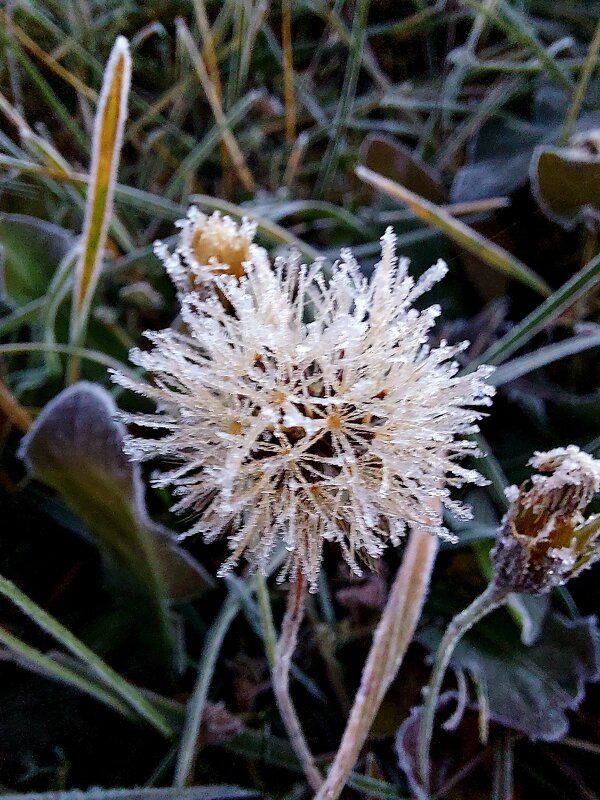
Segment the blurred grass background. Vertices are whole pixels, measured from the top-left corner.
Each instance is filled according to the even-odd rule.
[[[472,340],[464,365],[483,358],[499,363],[499,396],[483,430],[491,488],[470,493],[476,518],[466,529],[455,526],[462,543],[441,555],[426,625],[465,605],[483,583],[492,533],[503,511],[502,485],[522,480],[532,451],[575,442],[596,455],[600,449],[599,335],[600,91],[597,68],[600,45],[600,7],[592,0],[448,0],[439,2],[371,0],[116,2],[8,0],[0,7],[0,247],[3,255],[0,306],[0,570],[129,679],[182,704],[190,692],[196,664],[235,589],[222,587],[170,609],[179,633],[176,670],[149,669],[149,630],[143,630],[138,600],[116,575],[107,574],[86,524],[72,513],[63,497],[25,478],[16,453],[22,431],[68,383],[70,285],[74,245],[82,231],[96,105],[106,60],[118,34],[130,39],[133,76],[108,244],[80,358],[81,376],[109,388],[123,408],[137,400],[110,387],[106,366],[126,365],[128,351],[148,328],[164,328],[177,314],[174,292],[151,248],[157,236],[168,241],[190,203],[258,220],[258,238],[273,252],[295,245],[309,259],[333,260],[341,247],[350,245],[367,273],[377,256],[380,236],[390,223],[398,233],[398,246],[418,273],[443,256],[450,274],[430,296],[443,306],[439,337]],[[169,786],[177,748],[147,728],[44,676],[48,671],[7,646],[0,668],[0,786],[14,792],[94,786]],[[211,688],[213,722],[206,720],[194,778],[197,784],[234,783],[271,797],[303,797],[306,789],[294,771],[273,701],[255,601],[240,589],[231,633],[219,645]],[[460,739],[440,743],[441,797],[594,797],[599,792],[600,710],[593,686],[580,710],[570,713],[571,732],[560,744],[536,744],[531,721],[495,719],[486,745],[480,746],[467,718]],[[390,572],[400,556],[390,553],[380,575],[357,584],[328,556],[322,590],[312,603],[298,657],[297,696],[312,747],[326,762],[336,747]],[[391,741],[427,678],[425,633],[414,647],[386,704],[348,796],[410,797]],[[480,649],[492,646],[505,679],[529,664],[518,635],[519,623],[541,624],[550,609],[538,602],[491,627]],[[598,609],[598,584],[592,571],[551,602],[576,625]],[[46,639],[8,605],[2,607],[2,627],[62,664]],[[193,555],[214,575],[224,544],[189,543]],[[147,492],[152,517],[176,530],[183,523],[168,514],[169,496]],[[269,585],[277,622],[282,608],[282,591]],[[549,665],[538,686],[562,684]],[[597,630],[585,628],[595,648]]]

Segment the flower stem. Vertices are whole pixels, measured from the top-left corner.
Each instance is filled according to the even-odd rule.
[[[383,613],[374,635],[361,680],[339,748],[326,779],[314,800],[337,800],[347,781],[357,759],[388,688],[396,676],[417,624],[428,588],[438,546],[437,537],[416,528],[411,532],[401,566],[395,578]]]
[[[322,777],[315,764],[301,728],[289,691],[289,681],[291,661],[297,642],[298,634],[304,611],[306,588],[306,580],[303,574],[298,570],[295,583],[291,584],[288,591],[287,605],[275,654],[275,660],[272,679],[274,692],[280,715],[292,747],[298,758],[311,788],[317,793],[322,783]]]
[[[277,637],[274,625],[270,600],[266,578],[259,570],[255,577],[256,596],[258,601],[265,652],[271,674],[274,670],[277,645]]]
[[[489,613],[504,603],[508,597],[509,591],[492,581],[484,591],[468,607],[453,618],[446,630],[438,648],[430,680],[426,690],[422,716],[419,730],[418,757],[419,771],[424,790],[429,795],[429,756],[436,708],[444,676],[453,653],[461,638],[479,621]]]

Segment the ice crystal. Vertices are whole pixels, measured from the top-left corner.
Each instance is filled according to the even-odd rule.
[[[395,234],[389,229],[382,238],[382,255],[369,282],[362,276],[350,251],[344,250],[327,283],[318,263],[309,268],[295,255],[271,264],[265,251],[252,245],[242,276],[212,274],[216,292],[209,296],[189,290],[182,298],[183,329],[146,333],[154,348],[147,352],[132,350],[131,360],[154,376],[154,385],[135,382],[123,374],[115,377],[119,383],[156,401],[159,414],[126,416],[127,422],[164,432],[161,438],[129,438],[128,451],[133,458],[177,462],[174,468],[155,476],[155,485],[174,487],[177,511],[198,516],[186,535],[202,533],[208,542],[226,534],[232,552],[219,573],[227,573],[244,553],[253,565],[265,570],[277,541],[284,541],[289,555],[281,577],[301,569],[314,589],[325,541],[336,542],[354,573],[361,575],[360,564],[379,558],[387,544],[398,545],[408,525],[424,526],[434,534],[449,537],[439,518],[430,519],[436,497],[461,518],[470,512],[449,496],[449,489],[467,483],[485,484],[479,473],[456,462],[476,450],[469,438],[493,394],[487,366],[462,376],[454,356],[467,345],[429,347],[428,337],[440,312],[436,305],[419,312],[411,304],[445,275],[446,267],[440,260],[416,282],[408,274],[408,261],[395,258]],[[178,259],[191,261],[180,248]]]
[[[245,219],[238,223],[216,211],[209,217],[193,205],[189,210],[186,218],[176,223],[181,230],[175,250],[171,253],[163,242],[157,241],[155,245],[155,252],[162,262],[181,296],[193,289],[211,289],[214,275],[227,274],[240,278],[244,273],[244,264],[262,250],[253,241],[256,229],[255,224]]]
[[[497,574],[496,581],[514,591],[542,593],[564,583],[599,558],[600,554],[596,541],[600,528],[597,518],[585,519],[583,513],[595,494],[600,490],[600,462],[574,445],[545,452],[536,452],[528,463],[543,474],[535,474],[520,487],[511,486],[506,492],[511,504],[504,521],[499,540],[492,554]]]

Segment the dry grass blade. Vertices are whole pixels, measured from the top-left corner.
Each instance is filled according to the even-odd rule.
[[[465,249],[477,256],[488,265],[534,290],[545,297],[551,295],[551,289],[546,282],[525,264],[505,250],[481,235],[464,223],[454,218],[443,209],[403,186],[363,166],[357,166],[355,172],[359,178],[383,193],[406,204],[417,217],[436,227]]]
[[[32,421],[28,412],[18,401],[2,381],[0,381],[0,412],[4,414],[20,431],[24,433],[30,428]]]
[[[296,113],[293,66],[292,31],[292,4],[291,0],[282,0],[282,38],[283,60],[283,73],[285,108],[285,128],[286,142],[291,145],[296,137]]]
[[[47,67],[51,71],[61,78],[78,92],[88,99],[93,100],[97,99],[97,95],[95,91],[89,87],[74,74],[62,66],[53,56],[49,54],[42,48],[15,23],[11,20],[11,33],[17,39],[19,43]],[[0,8],[0,19],[5,25],[8,24],[8,14]]]
[[[255,191],[255,182],[248,168],[244,157],[235,138],[231,132],[221,102],[214,85],[211,81],[203,59],[183,19],[179,18],[176,22],[177,34],[188,53],[206,95],[216,121],[220,128],[222,140],[228,151],[233,164],[244,187],[248,191]]]
[[[131,59],[127,40],[120,36],[115,43],[106,68],[96,117],[89,185],[86,206],[81,253],[76,266],[71,322],[71,343],[79,344],[84,334],[92,298],[98,281],[102,255],[106,241],[112,206],[125,120],[131,76]]]
[[[214,85],[218,97],[222,98],[222,91],[217,54],[208,16],[205,5],[204,0],[194,0],[193,5],[197,22],[202,38],[204,47],[203,56],[206,61],[207,68],[210,78]]]

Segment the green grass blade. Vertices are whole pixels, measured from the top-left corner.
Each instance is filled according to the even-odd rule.
[[[45,306],[45,300],[43,297],[32,301],[8,314],[0,319],[0,336],[4,336],[16,330],[25,324],[35,319],[39,313],[43,311]]]
[[[316,187],[316,194],[318,198],[326,192],[333,173],[337,165],[338,159],[346,124],[351,114],[362,60],[363,47],[366,36],[366,29],[370,0],[357,0],[353,15],[352,38],[343,83],[342,92],[333,126],[333,135],[325,154]]]
[[[110,689],[165,737],[170,738],[174,735],[171,726],[139,690],[120,675],[58,621],[35,603],[14,584],[0,575],[0,594],[13,603],[38,626],[89,667],[92,672]]]
[[[42,793],[36,793],[3,795],[4,800],[240,800],[248,798],[256,798],[260,796],[257,791],[229,785],[208,785],[187,788],[183,790],[166,788],[138,788],[132,789],[126,788],[94,788],[84,791],[76,790]]]
[[[497,10],[501,13],[496,13],[479,0],[464,0],[466,5],[488,18],[491,23],[504,32],[510,40],[528,49],[545,67],[549,75],[553,77],[556,82],[569,92],[573,91],[573,83],[569,75],[564,72],[540,41],[534,28],[521,13],[506,2],[500,2]]]
[[[182,161],[179,167],[173,175],[162,194],[165,198],[172,199],[184,186],[189,177],[195,173],[218,145],[222,136],[220,127],[217,123]],[[248,93],[231,108],[225,116],[225,120],[229,129],[233,130],[236,125],[244,119],[254,104],[265,95],[262,90],[255,90]]]
[[[133,718],[134,716],[130,707],[111,692],[107,691],[103,686],[65,665],[42,653],[1,627],[0,628],[0,642],[16,656],[18,662],[23,662],[27,667],[48,677],[80,691],[95,699],[126,717]]]
[[[505,336],[489,348],[469,365],[469,371],[484,363],[494,365],[500,364],[529,341],[540,331],[552,323],[568,308],[596,287],[600,282],[600,253],[589,262],[560,288],[549,297],[536,309],[518,324],[513,327]]]
[[[499,386],[505,384],[547,365],[572,355],[600,346],[600,332],[598,333],[588,333],[575,336],[565,341],[546,346],[504,364],[495,371],[489,379],[490,383]]]
[[[596,26],[593,39],[589,46],[587,55],[575,90],[573,94],[570,106],[567,113],[559,139],[557,143],[559,146],[566,144],[583,105],[586,92],[594,71],[597,66],[598,56],[600,49],[600,19]]]
[[[176,764],[174,786],[183,787],[189,784],[193,773],[198,736],[211,682],[224,638],[230,626],[240,610],[240,600],[231,593],[226,600],[207,634],[198,667],[198,673],[193,692],[188,702],[187,711]]]

